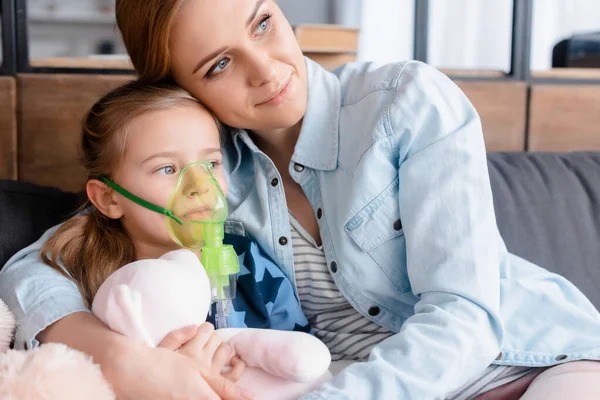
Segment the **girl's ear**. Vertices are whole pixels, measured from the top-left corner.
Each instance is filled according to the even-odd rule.
[[[90,179],[86,185],[86,192],[89,199],[94,206],[103,214],[107,217],[113,219],[120,219],[123,215],[123,211],[120,205],[118,196],[116,192],[104,183],[96,179]]]

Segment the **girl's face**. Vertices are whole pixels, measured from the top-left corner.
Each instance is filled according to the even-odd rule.
[[[227,193],[227,184],[222,166],[222,154],[220,148],[219,130],[213,117],[201,106],[189,105],[150,113],[135,118],[128,127],[124,154],[113,174],[114,181],[130,192],[143,199],[166,209],[169,198],[176,185],[180,171],[188,164],[205,160],[211,162],[213,166],[212,172],[225,194]],[[147,209],[114,192],[114,201],[118,203],[121,220],[125,230],[132,239],[140,258],[157,257],[178,247],[168,234],[164,215]]]
[[[174,22],[171,33],[170,46],[173,75],[178,84],[191,93],[216,114],[217,118],[230,126],[260,131],[290,128],[302,120],[307,106],[307,86],[305,61],[289,24],[274,0],[195,0],[184,2]]]

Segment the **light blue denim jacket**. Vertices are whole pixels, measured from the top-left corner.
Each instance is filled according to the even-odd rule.
[[[588,300],[568,281],[507,252],[496,225],[480,120],[474,108],[452,81],[431,67],[418,62],[400,63],[380,67],[364,63],[351,64],[330,73],[308,60],[309,106],[288,172],[302,186],[317,216],[324,250],[334,280],[349,302],[365,317],[397,333],[374,348],[368,362],[355,364],[305,399],[438,399],[473,378],[491,363],[530,366],[546,366],[579,359],[600,359],[600,315]],[[226,145],[225,161],[228,169],[230,217],[226,227],[229,233],[252,235],[294,283],[294,272],[288,213],[280,176],[271,160],[255,146],[247,132],[237,131]],[[49,279],[40,283],[21,300],[26,310],[42,300],[53,305],[45,309],[58,315],[79,304],[77,291]],[[10,290],[17,280],[27,280],[35,260],[28,265],[23,262],[8,275],[0,274],[0,290]]]
[[[332,277],[348,301],[367,318],[397,333],[374,348],[368,362],[352,365],[330,383],[304,399],[439,399],[481,373],[489,364],[544,366],[580,359],[600,359],[600,315],[580,291],[563,278],[508,253],[496,225],[480,118],[472,105],[452,81],[433,68],[418,62],[399,63],[380,67],[367,63],[348,64],[332,73],[307,60],[309,89],[308,108],[288,172],[303,188],[318,220],[323,247]],[[227,158],[230,162],[230,230],[251,233],[293,281],[294,275],[288,216],[281,179],[273,163],[253,143],[246,131],[234,133]]]

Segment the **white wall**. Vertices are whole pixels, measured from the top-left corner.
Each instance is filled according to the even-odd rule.
[[[512,12],[513,0],[494,0],[490,1],[474,0],[430,0],[429,43],[428,62],[437,67],[444,68],[490,69],[509,71],[510,67]]]
[[[409,59],[413,58],[414,0],[363,0],[361,11],[361,34],[359,42],[358,56],[359,60],[366,60],[384,63]]]
[[[320,24],[328,23],[331,21],[332,13],[331,0],[277,0],[277,3],[288,20],[293,25],[304,23],[311,23]]]

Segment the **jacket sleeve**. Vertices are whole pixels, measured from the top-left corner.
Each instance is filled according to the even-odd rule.
[[[30,349],[39,345],[36,336],[47,327],[53,323],[72,313],[84,311],[89,312],[75,283],[45,264],[40,257],[40,251],[43,245],[59,227],[57,226],[45,232],[39,240],[14,255],[0,271],[0,297],[15,316],[17,326],[14,345],[16,349]]]
[[[392,392],[397,399],[439,399],[481,373],[498,356],[503,338],[503,329],[500,317],[500,266],[507,254],[496,225],[486,160],[486,155],[479,116],[460,89],[448,78],[433,68],[418,62],[405,64],[397,79],[396,91],[389,110],[391,156],[397,160],[400,185],[399,205],[406,243],[407,270],[412,290],[419,300],[415,306],[415,314],[407,319],[398,333],[385,340],[373,349],[368,362],[354,364],[316,392],[303,399],[351,399],[374,400]]]

